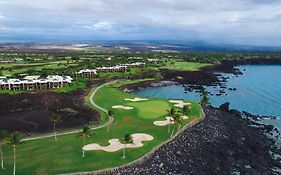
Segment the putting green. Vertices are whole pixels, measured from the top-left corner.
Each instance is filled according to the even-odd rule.
[[[167,102],[158,100],[152,100],[154,101],[149,101],[128,103],[128,105],[134,107],[137,111],[138,116],[142,118],[149,119],[151,119],[158,118],[167,114],[167,110],[171,109],[170,108],[169,104]]]

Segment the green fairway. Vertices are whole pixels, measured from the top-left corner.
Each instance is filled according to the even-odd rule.
[[[97,129],[92,137],[87,138],[86,143],[98,143],[104,146],[108,144],[108,140],[116,138],[123,138],[125,134],[143,133],[148,134],[154,137],[153,141],[143,142],[145,146],[138,148],[130,148],[126,149],[126,159],[122,159],[122,149],[116,152],[110,153],[103,151],[86,151],[86,157],[82,158],[82,153],[81,149],[83,144],[83,140],[78,138],[78,134],[71,134],[58,137],[58,141],[56,143],[53,138],[49,138],[24,142],[17,147],[17,175],[40,175],[66,173],[98,170],[111,167],[115,167],[135,160],[148,152],[171,137],[167,130],[168,126],[160,127],[153,125],[154,120],[164,120],[166,115],[166,110],[170,109],[173,105],[166,100],[158,99],[149,99],[148,101],[138,102],[130,102],[123,100],[126,98],[134,98],[138,96],[126,93],[110,85],[100,88],[94,97],[94,102],[100,106],[113,111],[114,115],[114,120],[109,128],[109,132],[107,132],[107,128]],[[6,170],[0,170],[0,174],[12,174],[13,160],[12,148],[6,145],[4,147],[5,164]],[[188,120],[184,120],[184,125],[198,119],[201,115],[201,108],[197,103],[192,103],[192,116],[190,116]],[[111,109],[115,105],[131,106],[135,108],[133,110]],[[92,105],[87,102],[87,106]],[[125,84],[131,82],[123,82]],[[104,113],[102,115],[104,118]]]
[[[134,84],[147,81],[152,81],[156,79],[153,78],[147,78],[143,79],[139,79],[127,81],[120,81],[116,83],[113,85],[112,86],[112,87],[116,87],[117,88],[121,87],[125,85],[132,84]]]
[[[193,62],[185,62],[171,61],[173,62],[168,62],[166,65],[161,67],[163,69],[175,70],[182,71],[195,71],[199,70],[204,67],[207,66],[212,65],[210,64],[201,63]]]
[[[167,110],[168,110],[171,108],[167,102],[160,100],[149,100],[151,101],[138,102],[134,102],[128,103],[128,105],[133,107],[136,108],[137,112],[137,115],[141,117],[142,118],[151,119],[155,118],[159,118],[159,116],[164,116],[167,114]]]

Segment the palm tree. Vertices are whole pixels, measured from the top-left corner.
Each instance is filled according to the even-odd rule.
[[[176,114],[174,117],[174,125],[173,130],[171,134],[171,138],[172,138],[175,128],[176,125],[178,125],[178,130],[179,130],[182,124],[182,118],[180,114]]]
[[[189,106],[188,105],[184,105],[182,110],[182,114],[185,115],[189,116],[191,114],[191,110]]]
[[[200,102],[202,106],[208,105],[209,103],[208,92],[204,90],[200,96],[201,96],[201,101]]]
[[[173,116],[174,118],[175,112],[175,108],[171,108],[168,112],[169,121],[168,128],[168,133],[170,133],[170,127]]]
[[[8,144],[12,146],[14,154],[14,164],[13,175],[17,174],[16,173],[16,147],[19,143],[20,145],[21,138],[22,140],[22,135],[21,133],[16,131],[17,132],[12,133],[9,138],[8,140]]]
[[[91,136],[93,133],[90,128],[89,126],[84,126],[80,132],[79,136],[83,138],[83,141],[82,154],[83,152],[82,157],[85,157],[85,151],[83,149],[84,145],[85,147],[86,142],[86,138]]]
[[[56,129],[56,125],[62,122],[62,120],[59,114],[55,113],[54,113],[50,119],[50,120],[53,124],[54,136],[56,142],[57,140]]]
[[[4,130],[1,130],[0,133],[0,149],[1,163],[1,168],[4,169],[5,169],[4,166],[4,156],[2,148],[3,145],[7,143],[8,136],[8,132]]]
[[[109,110],[108,112],[108,116],[111,118],[114,114],[112,110]],[[107,132],[109,132],[109,125],[107,125]]]
[[[131,143],[133,143],[133,140],[131,135],[129,134],[125,134],[123,140],[122,140],[124,143],[123,154],[122,158],[126,158],[125,150],[126,146],[126,144]]]

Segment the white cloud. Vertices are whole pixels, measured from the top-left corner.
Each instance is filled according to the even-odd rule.
[[[118,0],[57,0],[0,0],[0,26],[8,26],[12,36],[13,32],[24,35],[27,34],[39,33],[43,35],[54,35],[58,34],[72,36],[89,35],[93,36],[98,35],[107,37],[120,38],[134,39],[135,35],[144,39],[149,39],[154,36],[164,40],[166,36],[170,36],[176,39],[181,39],[190,38],[189,33],[197,34],[193,36],[201,39],[208,38],[218,39],[230,41],[237,40],[236,35],[240,38],[245,38],[249,35],[264,39],[268,32],[273,36],[280,37],[281,19],[281,1],[279,0],[189,0]],[[267,43],[269,43],[272,37],[269,37]]]
[[[83,26],[85,29],[96,30],[108,30],[112,29],[112,24],[106,21],[101,21],[103,22],[99,22],[91,25],[87,25]]]

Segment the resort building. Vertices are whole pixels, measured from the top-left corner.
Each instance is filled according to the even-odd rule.
[[[158,64],[159,63],[159,59],[147,59],[148,63],[151,64]]]
[[[80,70],[80,71],[75,73],[75,77],[78,78],[92,78],[97,76],[97,70],[93,69],[82,69],[84,70]]]
[[[104,72],[125,72],[127,70],[127,66],[117,65],[118,66],[106,67],[100,67],[96,68],[97,71]]]
[[[136,63],[131,63],[121,64],[116,66],[104,67],[106,66],[100,67],[95,68],[97,69],[86,69],[80,70],[80,71],[75,73],[75,77],[78,78],[92,78],[96,76],[98,72],[124,72],[128,69],[126,68],[131,68],[144,67],[145,65],[145,63],[143,62],[134,62]]]
[[[145,63],[141,62],[134,62],[136,63],[131,63],[121,64],[121,66],[126,66],[132,68],[144,67],[145,65]]]
[[[10,79],[4,78],[6,79],[0,79],[0,89],[3,90],[33,90],[38,89],[42,90],[58,88],[63,87],[71,83],[73,79],[69,76],[61,76],[55,75],[51,75],[44,78],[39,78],[39,76],[28,76],[23,79],[24,80],[16,79]]]

